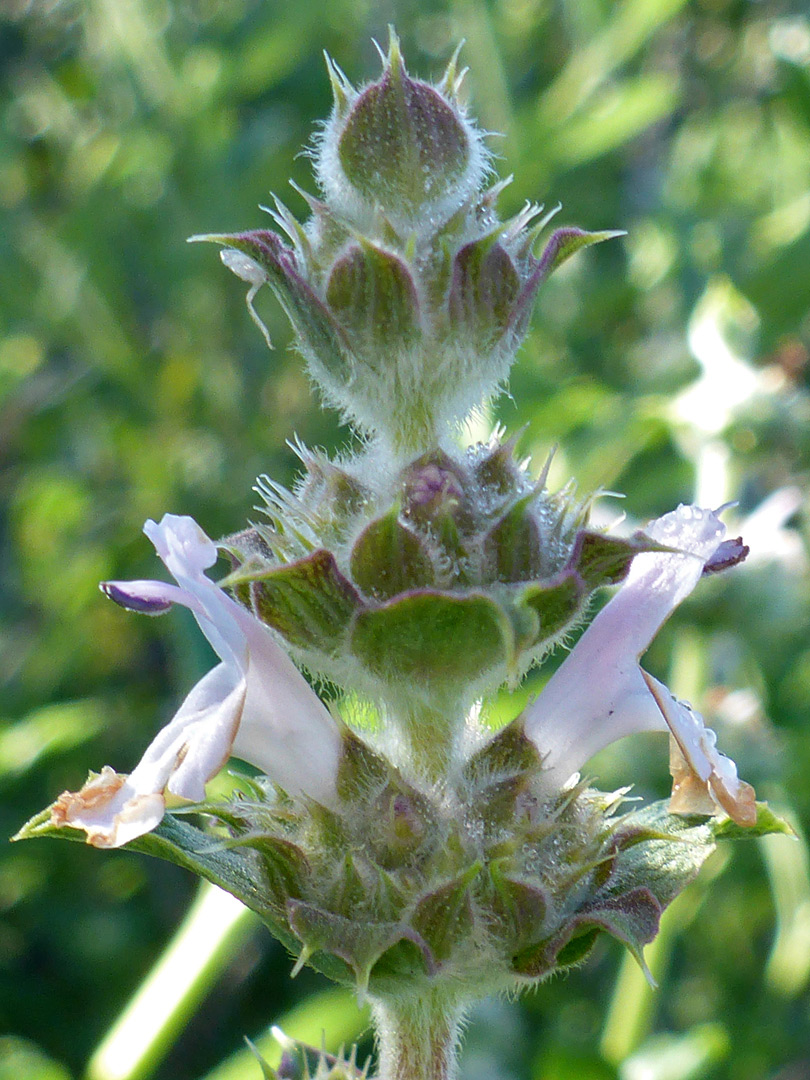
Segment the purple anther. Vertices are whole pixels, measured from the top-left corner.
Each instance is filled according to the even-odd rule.
[[[734,539],[729,539],[722,541],[714,552],[707,560],[702,571],[704,575],[720,572],[738,564],[745,560],[750,550],[748,546],[743,543],[742,536]]]

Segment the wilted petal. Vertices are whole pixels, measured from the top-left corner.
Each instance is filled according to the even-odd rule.
[[[51,809],[51,820],[54,825],[66,825],[86,831],[88,843],[101,848],[118,847],[155,828],[163,817],[165,806],[162,794],[137,795],[128,784],[128,778],[105,766],[100,774],[92,775],[80,791],[63,793]]]
[[[676,550],[669,552],[649,552],[636,555],[624,584],[593,621],[543,691],[524,713],[525,731],[544,755],[548,781],[560,787],[598,751],[625,735],[641,731],[668,730],[677,709],[664,711],[637,662],[671,612],[694,588],[706,563],[724,540],[725,528],[714,513],[694,507],[683,506],[652,523],[645,532],[653,539]],[[718,783],[734,788],[725,763],[734,765],[716,753]],[[682,748],[687,755],[695,744],[686,740]]]
[[[227,759],[241,718],[246,692],[245,681],[228,665],[220,664],[200,680],[184,701],[174,718],[155,738],[130,776],[120,776],[107,767],[76,793],[65,792],[51,812],[54,823],[67,824],[86,830],[89,843],[99,847],[117,847],[154,828],[160,821],[165,810],[164,790],[183,798],[198,801],[204,799],[206,782],[219,771]]]
[[[711,813],[717,805],[739,825],[750,826],[756,824],[757,814],[754,788],[739,779],[735,763],[716,749],[716,736],[713,730],[706,727],[702,717],[686,703],[677,700],[662,683],[643,672],[647,685],[669,727],[672,737],[670,767],[673,778],[673,789],[670,808],[675,813]]]

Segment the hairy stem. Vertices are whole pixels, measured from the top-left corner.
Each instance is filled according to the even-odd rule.
[[[411,759],[420,773],[432,782],[440,781],[448,775],[454,757],[458,737],[463,728],[463,716],[454,703],[448,708],[413,707],[413,703],[402,711],[400,725],[409,745]]]
[[[378,1002],[373,1007],[379,1051],[379,1067],[378,1080],[453,1080],[456,1075],[456,1064],[459,1030],[462,1011],[457,1002],[436,990],[402,1000]]]

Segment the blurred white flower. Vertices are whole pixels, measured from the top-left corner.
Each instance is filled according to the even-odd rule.
[[[788,572],[795,574],[806,573],[808,566],[807,553],[798,530],[787,525],[788,520],[803,509],[806,499],[804,494],[798,486],[787,485],[772,492],[739,524],[751,549],[751,561],[761,564],[777,563]]]

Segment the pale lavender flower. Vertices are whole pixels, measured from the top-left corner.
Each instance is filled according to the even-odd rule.
[[[86,831],[89,842],[99,847],[118,847],[156,827],[165,812],[165,792],[194,802],[204,798],[206,785],[232,754],[254,764],[292,795],[302,794],[326,804],[334,800],[341,736],[337,724],[266,627],[204,574],[217,560],[217,547],[191,518],[166,515],[159,524],[149,520],[143,528],[178,585],[155,581],[107,582],[101,588],[123,607],[158,615],[178,603],[190,609],[221,661],[193,688],[170,723],[157,735],[132,773],[123,777],[107,766],[77,793],[64,792],[53,811],[54,820]]]
[[[715,749],[715,735],[692,708],[676,700],[665,686],[640,669],[639,659],[671,612],[688,596],[724,541],[726,528],[715,513],[692,506],[684,506],[652,522],[645,531],[651,539],[676,550],[637,554],[622,587],[591,623],[572,651],[524,715],[525,731],[544,755],[544,778],[560,787],[598,751],[621,737],[640,731],[669,731],[673,738],[673,810],[705,814],[718,805],[742,825],[756,820],[753,788],[738,779],[735,764]]]

